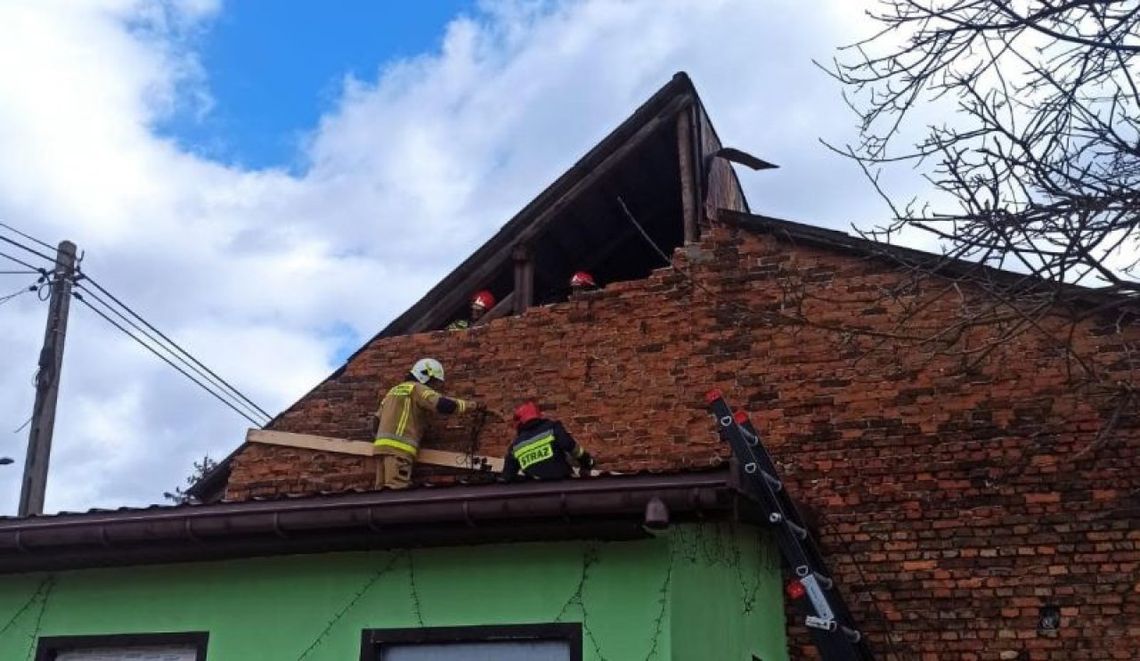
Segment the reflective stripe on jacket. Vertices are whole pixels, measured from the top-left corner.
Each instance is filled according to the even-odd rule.
[[[511,453],[519,464],[520,468],[524,471],[536,463],[552,458],[554,454],[555,435],[553,429],[546,429],[533,436],[520,438],[511,448]]]
[[[530,477],[547,480],[564,479],[571,476],[572,472],[570,460],[582,457],[583,450],[568,433],[560,422],[544,419],[539,419],[526,424],[520,429],[517,437],[512,443],[504,462],[503,476],[508,480],[515,478],[520,471]]]
[[[429,387],[414,381],[404,381],[390,389],[381,401],[377,416],[379,420],[374,443],[377,448],[403,453],[415,457],[427,422],[427,414],[434,413],[465,412],[471,403],[464,400],[447,398]]]

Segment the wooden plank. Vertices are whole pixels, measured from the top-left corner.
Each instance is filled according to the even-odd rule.
[[[514,261],[514,313],[519,315],[534,304],[534,268],[532,251],[527,246],[519,244],[511,254]]]
[[[471,325],[478,326],[483,325],[501,317],[510,314],[513,309],[514,292],[512,292],[501,300],[489,311]]]
[[[249,429],[246,438],[247,443],[255,443],[275,445],[362,456],[373,456],[373,444],[369,442],[348,440],[312,435],[257,429]]]
[[[374,456],[374,446],[370,442],[260,429],[251,429],[247,431],[246,442],[272,445],[359,456]],[[424,464],[471,470],[475,470],[484,465],[494,472],[502,471],[503,459],[495,457],[476,455],[472,458],[463,453],[425,448],[421,448],[416,461]]]
[[[685,244],[694,242],[699,239],[699,202],[697,198],[695,173],[696,165],[693,142],[695,137],[692,118],[692,109],[690,108],[677,114],[677,137],[680,172],[684,235]]]

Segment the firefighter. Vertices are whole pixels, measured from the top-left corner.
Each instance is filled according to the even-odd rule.
[[[377,413],[378,423],[374,444],[374,453],[378,456],[375,488],[403,489],[409,485],[412,468],[429,414],[461,414],[482,409],[482,405],[474,401],[448,397],[435,390],[444,383],[444,369],[440,362],[431,358],[425,358],[416,362],[411,371],[403,381],[390,389],[383,398]]]
[[[514,414],[518,435],[512,443],[504,460],[503,477],[509,481],[516,479],[520,471],[526,476],[541,480],[560,480],[572,476],[571,462],[578,464],[579,475],[587,475],[594,464],[592,457],[573,439],[560,422],[544,418],[537,404],[532,401],[527,401],[516,408]]]
[[[472,298],[470,304],[470,319],[460,319],[455,321],[448,325],[447,330],[465,330],[469,328],[489,311],[495,305],[496,301],[494,296],[489,290],[483,290],[476,293]]]
[[[578,271],[573,274],[570,280],[570,288],[572,293],[579,293],[594,290],[598,288],[593,276],[588,271]]]

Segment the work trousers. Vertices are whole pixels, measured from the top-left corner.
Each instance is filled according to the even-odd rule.
[[[378,451],[375,456],[376,468],[376,476],[374,488],[403,489],[410,485],[412,468],[414,460],[405,453]]]

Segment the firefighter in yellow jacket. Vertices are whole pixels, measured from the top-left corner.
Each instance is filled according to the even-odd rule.
[[[406,379],[389,390],[382,400],[376,416],[379,420],[374,445],[374,453],[378,456],[375,488],[403,489],[409,486],[412,468],[429,414],[460,414],[480,409],[482,405],[473,401],[447,397],[436,391],[444,382],[444,369],[438,360],[425,358],[416,362]]]

